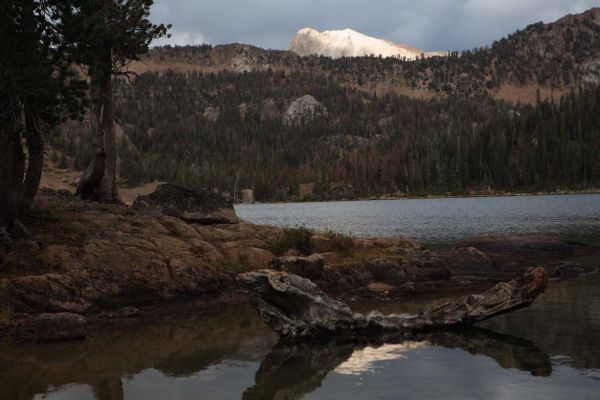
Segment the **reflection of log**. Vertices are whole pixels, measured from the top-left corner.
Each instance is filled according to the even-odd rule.
[[[241,283],[253,290],[256,295],[256,304],[265,321],[284,339],[294,339],[360,335],[367,333],[400,332],[413,332],[472,324],[506,312],[527,306],[544,290],[547,284],[547,276],[543,268],[535,268],[518,278],[509,282],[500,283],[480,295],[472,295],[434,307],[418,315],[396,314],[385,316],[376,311],[366,315],[352,312],[349,306],[326,295],[312,282],[295,275],[269,270],[254,271],[240,276]]]
[[[279,399],[301,399],[318,388],[329,373],[351,356],[356,348],[356,343],[347,343],[325,342],[326,343],[279,344],[272,349],[268,356],[264,358],[256,375],[255,386],[246,390],[243,394],[243,400]]]
[[[380,336],[368,340],[346,341],[305,342],[295,344],[281,343],[274,347],[269,355],[263,360],[257,373],[255,385],[244,392],[243,400],[268,399],[301,399],[321,386],[323,381],[331,371],[350,358],[354,351],[369,347],[377,348],[384,342],[388,344],[400,344],[407,340],[423,341],[438,346],[453,348],[461,348],[473,354],[482,354],[493,359],[504,368],[516,368],[520,370],[529,371],[536,376],[549,376],[552,370],[550,357],[532,343],[525,340],[478,328],[470,328],[463,330],[455,330],[420,334],[406,338],[402,335]]]
[[[502,368],[514,368],[529,372],[533,375],[546,377],[552,374],[552,366],[550,357],[533,343],[521,338],[497,333],[489,330],[476,327],[470,327],[459,331],[451,330],[418,335],[417,340],[427,340],[430,344],[451,348],[460,348],[474,355],[481,354],[493,358]]]
[[[117,376],[111,379],[102,379],[93,385],[93,391],[95,398],[100,400],[104,399],[117,400],[124,400],[124,391],[122,382],[121,378]]]

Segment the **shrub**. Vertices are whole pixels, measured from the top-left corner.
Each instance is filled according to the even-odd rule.
[[[236,260],[222,260],[217,263],[217,267],[230,271],[234,272],[239,274],[251,271],[252,268],[248,261],[248,258],[246,254],[240,254]]]
[[[270,249],[276,254],[281,255],[290,249],[294,249],[304,253],[310,252],[310,240],[314,233],[312,229],[302,226],[301,227],[285,228],[282,235],[274,242],[269,245]]]
[[[352,236],[348,234],[345,234],[332,231],[328,231],[323,236],[330,240],[333,248],[337,250],[347,250],[353,247],[354,243]]]

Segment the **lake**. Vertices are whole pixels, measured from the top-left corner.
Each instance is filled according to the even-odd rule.
[[[304,203],[252,204],[235,205],[238,215],[248,221],[259,224],[268,224],[286,227],[305,226],[321,231],[332,231],[359,236],[407,236],[423,244],[447,244],[467,237],[479,235],[509,235],[535,233],[548,233],[595,243],[600,242],[600,194],[584,195],[563,195],[521,196],[425,199]]]
[[[242,304],[190,312],[186,307],[174,309],[158,320],[133,319],[110,324],[97,330],[85,341],[48,344],[17,344],[6,342],[0,344],[0,399],[102,400],[107,399],[145,400],[150,399],[344,399],[599,399],[600,393],[600,274],[552,284],[531,307],[497,317],[472,328],[420,335],[409,338],[372,339],[371,343],[325,343],[290,346],[281,344],[250,306]],[[241,205],[236,208],[241,217],[254,222],[285,226],[304,225],[314,228],[370,236],[406,235],[427,244],[446,244],[464,237],[483,234],[552,233],[597,244],[600,231],[600,195],[544,196],[319,203]],[[381,304],[385,312],[415,312],[427,306],[423,301]]]
[[[28,344],[16,346],[6,343],[0,346],[0,399],[49,399],[58,400],[117,399],[141,400],[154,399],[397,399],[582,399],[597,400],[600,390],[600,277],[595,275],[551,285],[547,291],[533,306],[482,323],[476,328],[426,335],[402,341],[390,341],[369,346],[333,343],[299,346],[276,345],[277,339],[249,306],[222,307],[193,314],[175,313],[158,321],[137,320],[120,323],[97,331],[86,341],[42,345]],[[403,304],[387,306],[402,312]]]

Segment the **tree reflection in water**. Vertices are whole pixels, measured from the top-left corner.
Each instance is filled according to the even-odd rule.
[[[138,320],[118,323],[98,331],[86,341],[45,345],[3,344],[0,353],[0,399],[30,400],[39,395],[53,392],[61,399],[61,392],[77,387],[88,387],[95,398],[115,400],[127,398],[124,383],[138,378],[143,371],[154,370],[166,379],[193,377],[228,359],[249,363],[251,369],[260,360],[254,386],[244,390],[243,399],[291,399],[300,398],[318,388],[331,371],[358,373],[371,367],[371,363],[401,357],[403,353],[420,346],[439,346],[463,349],[472,354],[481,354],[492,358],[503,367],[524,370],[539,376],[550,376],[552,368],[548,355],[528,341],[476,328],[466,330],[432,333],[409,337],[401,336],[384,336],[359,342],[336,341],[290,345],[276,344],[277,338],[250,308],[238,307],[191,316],[167,318],[158,323],[154,321],[146,322]],[[189,397],[194,398],[197,389],[189,388]]]
[[[549,356],[529,341],[483,329],[473,328],[407,336],[383,336],[365,343],[332,341],[327,342],[296,344],[291,345],[283,343],[276,345],[268,355],[264,358],[256,375],[256,384],[243,393],[243,400],[276,399],[300,399],[318,388],[329,373],[350,360],[356,352],[363,352],[361,359],[350,363],[350,370],[358,368],[358,372],[369,368],[368,363],[402,357],[403,352],[424,346],[439,346],[451,348],[460,348],[474,355],[484,355],[493,359],[503,368],[513,368],[530,372],[535,376],[550,376],[552,372],[552,364]],[[364,349],[371,349],[365,358]]]

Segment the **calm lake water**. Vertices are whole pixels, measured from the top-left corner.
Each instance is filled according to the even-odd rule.
[[[288,227],[305,226],[322,231],[330,230],[360,236],[407,236],[425,244],[442,244],[477,235],[507,235],[537,233],[549,233],[586,241],[600,242],[600,194],[586,195],[562,195],[464,198],[335,202],[313,203],[290,203],[237,205],[236,210],[239,216],[251,222]]]
[[[381,399],[581,399],[598,400],[600,393],[600,277],[595,275],[552,285],[532,307],[514,312],[483,323],[474,328],[367,345],[324,343],[317,345],[295,346],[278,345],[276,338],[249,307],[241,306],[213,310],[191,315],[173,315],[159,322],[138,320],[107,327],[96,332],[87,341],[44,345],[0,345],[0,399],[53,399],[57,400],[120,399],[138,400],[169,399]],[[392,304],[387,306],[403,312],[403,304]]]
[[[117,322],[97,330],[85,341],[49,344],[0,343],[0,399],[102,400],[107,399],[147,400],[228,399],[486,399],[600,399],[600,274],[552,284],[545,293],[529,308],[506,314],[469,329],[416,336],[409,339],[371,338],[371,344],[327,343],[298,346],[283,346],[250,306],[241,305],[198,311],[175,310],[158,321],[139,319]],[[240,216],[254,222],[288,226],[304,224],[315,228],[377,236],[404,234],[426,243],[445,243],[476,234],[556,233],[597,243],[600,230],[600,195],[460,199],[258,205],[237,206]],[[411,301],[381,305],[385,312],[416,312],[425,307],[425,303]]]

